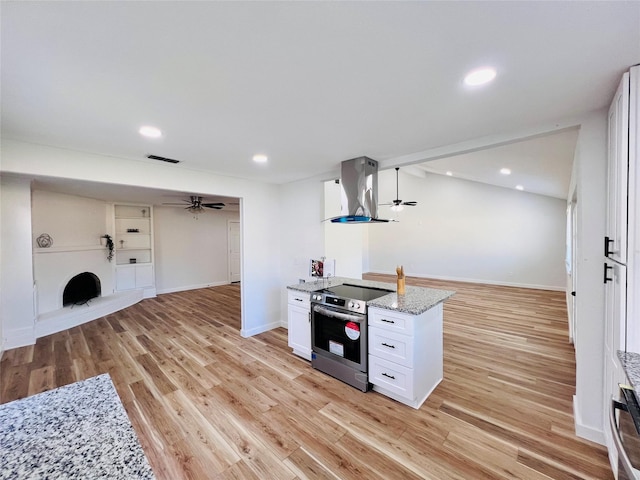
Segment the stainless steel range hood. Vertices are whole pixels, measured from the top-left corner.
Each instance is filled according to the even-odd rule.
[[[331,223],[355,223],[388,222],[390,220],[378,219],[378,162],[364,156],[341,162],[341,216],[331,218]]]

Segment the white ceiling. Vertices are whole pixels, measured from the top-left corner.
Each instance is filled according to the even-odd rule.
[[[608,106],[621,73],[640,60],[640,1],[567,2],[207,2],[5,2],[1,4],[1,79],[2,137],[145,161],[148,153],[183,160],[175,169],[199,169],[236,177],[279,183],[337,172],[341,161],[363,155],[379,160],[384,169],[400,162],[402,157],[441,146],[506,132],[518,132]],[[449,168],[465,179],[487,161],[492,169],[503,162],[481,153],[454,158]],[[470,90],[463,87],[462,76],[473,67],[490,64],[499,72],[494,84]],[[533,161],[530,149],[548,149],[535,140],[501,148],[500,154],[519,155],[520,166]],[[562,161],[546,158],[537,170],[559,174],[558,183],[566,186],[566,168],[555,168]],[[154,141],[140,137],[136,130],[145,123],[162,128],[165,137]],[[250,161],[254,153],[266,153],[271,160],[264,166]],[[546,185],[540,192],[557,197],[559,185]],[[434,160],[427,168],[446,168]],[[525,188],[535,191],[524,179]]]

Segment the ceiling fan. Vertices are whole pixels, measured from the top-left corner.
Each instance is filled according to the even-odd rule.
[[[163,205],[171,205],[182,206],[186,209],[193,213],[200,213],[205,211],[204,208],[210,208],[220,210],[225,206],[225,203],[218,202],[210,203],[203,203],[203,196],[190,196],[190,200],[183,200],[182,203],[163,203]]]
[[[398,177],[399,167],[395,167],[396,173],[396,199],[390,203],[380,204],[383,205],[391,205],[391,210],[395,211],[399,211],[403,210],[404,206],[416,206],[418,202],[414,201],[403,201],[399,199],[398,186]]]

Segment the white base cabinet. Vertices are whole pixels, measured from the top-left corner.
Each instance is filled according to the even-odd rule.
[[[373,384],[373,390],[414,408],[418,409],[443,378],[443,305],[439,304],[417,316],[373,307],[368,308],[369,378],[369,382]]]
[[[308,360],[311,360],[311,325],[310,294],[308,293],[290,290],[288,293],[288,345],[293,349],[293,353]]]
[[[147,298],[155,296],[153,265],[149,264],[143,264],[141,265],[121,265],[116,267],[116,289],[119,291],[135,289],[145,289],[144,297]]]

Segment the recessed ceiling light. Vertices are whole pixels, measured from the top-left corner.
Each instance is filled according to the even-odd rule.
[[[515,188],[518,190],[523,191],[524,189],[525,188],[521,185],[517,185]]]
[[[454,174],[450,171],[447,171],[446,174],[447,176],[451,176]]]
[[[496,76],[496,70],[490,67],[482,67],[484,68],[479,68],[472,71],[467,74],[464,79],[464,83],[468,86],[476,86],[483,85],[492,81]]]
[[[265,163],[268,161],[268,157],[265,155],[261,154],[257,154],[253,156],[253,161],[259,163]]]
[[[500,171],[501,174],[505,175],[509,175],[511,174],[511,170],[507,168],[502,168]]]
[[[143,126],[139,128],[139,133],[144,136],[150,138],[158,138],[162,136],[162,132],[158,128],[151,126]]]

